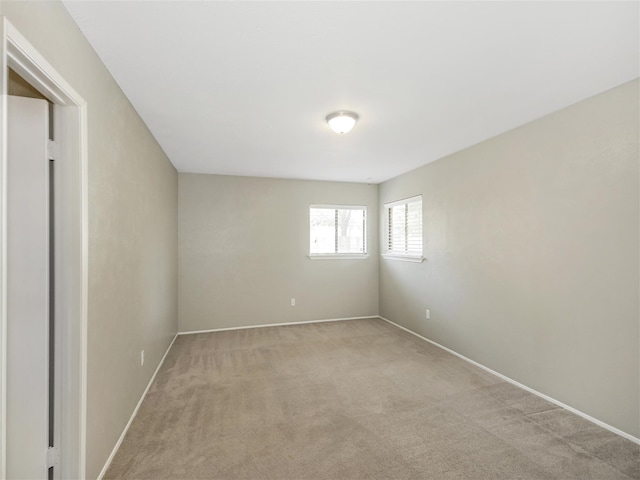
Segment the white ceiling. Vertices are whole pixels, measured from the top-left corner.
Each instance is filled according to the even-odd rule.
[[[188,172],[378,183],[633,79],[639,77],[639,2],[430,2],[196,1],[68,1],[64,4],[179,171]],[[340,136],[330,131],[323,118],[336,109],[354,110],[361,118],[352,133]]]

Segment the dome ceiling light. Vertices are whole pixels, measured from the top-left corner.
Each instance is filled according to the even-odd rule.
[[[327,115],[326,120],[329,126],[334,132],[339,134],[343,134],[347,133],[352,130],[356,123],[359,118],[357,114],[353,112],[347,111],[338,111]]]

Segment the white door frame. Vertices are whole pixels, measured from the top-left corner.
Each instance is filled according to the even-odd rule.
[[[61,161],[56,162],[60,208],[56,218],[57,255],[59,259],[56,272],[56,312],[62,350],[59,357],[61,364],[56,369],[61,375],[61,419],[60,430],[61,478],[86,478],[87,340],[88,257],[87,126],[87,103],[17,30],[4,16],[0,15],[0,113],[0,378],[0,479],[6,478],[6,392],[7,312],[7,115],[8,68],[14,70],[54,104],[54,116],[56,123],[56,141],[59,145]]]

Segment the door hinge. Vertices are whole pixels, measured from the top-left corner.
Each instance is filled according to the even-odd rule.
[[[48,152],[49,160],[59,160],[60,155],[59,146],[55,141],[49,139],[48,144],[48,149],[47,147]]]
[[[48,469],[52,467],[58,467],[60,459],[60,454],[58,448],[54,447],[48,447],[46,455],[46,468]]]

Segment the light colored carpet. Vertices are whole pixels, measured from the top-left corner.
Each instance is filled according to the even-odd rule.
[[[240,330],[178,336],[105,477],[112,479],[505,479],[640,479],[640,447],[477,368],[381,320],[367,319],[348,321]]]

